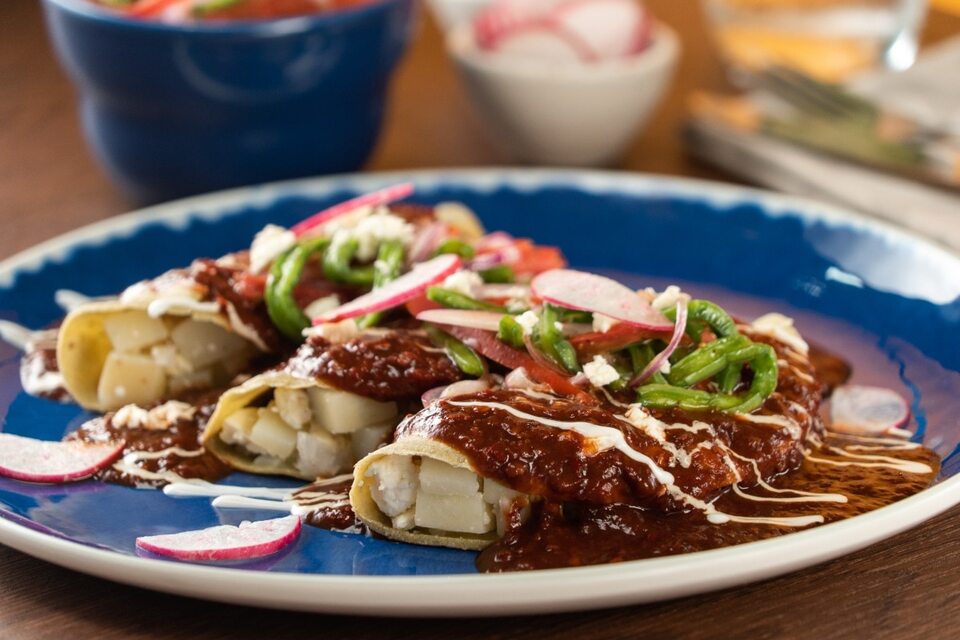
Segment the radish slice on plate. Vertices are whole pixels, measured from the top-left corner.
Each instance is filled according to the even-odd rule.
[[[114,462],[122,453],[124,442],[115,442],[100,444],[94,444],[77,441],[60,442],[56,441],[43,441],[0,432],[0,476],[36,483],[63,483],[85,479]]]
[[[907,402],[896,392],[886,388],[857,385],[844,385],[835,389],[830,400],[830,408],[832,429],[839,432],[860,435],[871,435],[887,433],[902,426],[908,419],[910,414]]]
[[[252,559],[276,553],[296,540],[301,530],[301,522],[298,516],[290,516],[262,521],[241,523],[239,527],[227,525],[200,530],[163,535],[138,537],[136,541],[137,548],[157,554],[182,560],[205,561],[218,561]]]
[[[430,286],[438,283],[461,268],[463,262],[457,255],[445,254],[425,262],[414,265],[413,269],[385,286],[370,292],[319,316],[312,323],[316,325],[338,321],[392,308],[399,306],[419,296]]]
[[[655,331],[669,331],[673,329],[673,324],[634,291],[612,279],[589,273],[566,269],[555,269],[536,276],[531,283],[532,293],[546,302],[567,308],[602,314],[632,325]]]
[[[377,191],[359,196],[328,208],[302,221],[290,229],[298,237],[303,235],[309,231],[334,219],[363,207],[373,207],[388,204],[409,197],[415,190],[413,183],[402,183]]]
[[[416,316],[416,320],[438,324],[480,329],[495,332],[499,330],[500,322],[504,314],[491,311],[487,311],[447,309],[434,309],[421,312]]]

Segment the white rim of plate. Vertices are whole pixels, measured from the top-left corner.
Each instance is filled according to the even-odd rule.
[[[960,476],[955,476],[897,503],[850,519],[762,541],[694,553],[605,565],[501,574],[461,574],[430,576],[372,576],[272,573],[140,558],[53,537],[0,517],[0,543],[61,566],[122,583],[200,599],[289,610],[382,616],[497,616],[583,610],[659,601],[758,581],[834,559],[918,525],[960,503]],[[960,272],[959,258],[913,234],[829,205],[760,190],[689,179],[599,171],[495,169],[425,170],[304,179],[243,188],[184,199],[97,222],[45,242],[0,262],[0,286],[8,286],[17,271],[41,269],[47,260],[62,260],[76,245],[96,245],[129,234],[145,223],[160,222],[181,229],[190,219],[229,216],[234,208],[265,205],[282,196],[320,196],[342,190],[365,191],[402,181],[411,181],[424,190],[455,184],[481,193],[503,187],[534,191],[543,187],[567,186],[598,194],[667,195],[708,200],[718,206],[749,202],[761,206],[767,215],[795,214],[805,221],[819,221],[880,234],[890,243],[922,244],[927,257]]]

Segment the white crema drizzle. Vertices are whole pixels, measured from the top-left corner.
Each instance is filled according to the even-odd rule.
[[[124,474],[147,481],[162,481],[170,483],[178,483],[195,482],[184,478],[175,472],[167,470],[156,472],[142,468],[138,463],[147,460],[159,459],[171,455],[176,455],[182,457],[195,457],[205,454],[205,449],[186,450],[179,447],[172,447],[157,451],[134,451],[127,454],[118,462],[113,465],[114,469]]]
[[[150,302],[147,308],[147,314],[153,318],[158,318],[168,314],[179,315],[187,315],[191,313],[206,313],[215,314],[220,312],[220,304],[212,301],[208,302],[200,301],[187,296],[171,296],[159,298]]]
[[[801,527],[824,522],[823,515],[789,517],[756,517],[738,516],[721,512],[712,504],[686,493],[675,484],[673,474],[663,469],[647,456],[629,446],[622,432],[618,429],[580,421],[572,422],[555,420],[526,413],[503,403],[474,401],[445,401],[452,406],[467,407],[482,407],[502,411],[521,419],[536,422],[542,425],[575,432],[593,441],[602,450],[615,448],[628,457],[647,466],[659,482],[665,486],[668,494],[676,500],[703,512],[711,524],[723,524],[731,522],[774,525],[778,526]]]
[[[323,486],[342,482],[352,478],[352,474],[345,474],[296,488],[247,487],[212,483],[200,480],[192,480],[171,483],[163,488],[165,495],[176,497],[213,497],[212,506],[216,508],[255,509],[285,512],[302,517],[323,508],[334,508],[350,504],[346,493],[320,490]]]

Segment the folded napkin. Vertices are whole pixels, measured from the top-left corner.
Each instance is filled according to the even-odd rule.
[[[713,122],[695,120],[688,124],[686,135],[689,149],[693,154],[745,179],[774,189],[833,202],[886,220],[917,232],[955,251],[960,251],[960,193],[933,187],[841,160],[825,156],[771,137],[738,131]],[[930,49],[911,70],[902,73],[884,72],[862,77],[851,84],[851,89],[887,108],[924,124],[960,135],[960,38],[955,38]]]

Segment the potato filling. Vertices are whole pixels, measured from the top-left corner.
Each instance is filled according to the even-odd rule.
[[[105,409],[114,409],[129,404],[150,405],[170,395],[194,388],[208,388],[225,384],[246,367],[254,348],[243,338],[214,323],[184,318],[154,318],[142,311],[127,311],[106,317],[102,323],[113,348],[106,358],[98,383],[98,400]]]
[[[458,468],[433,459],[410,456],[389,456],[372,463],[365,474],[371,496],[382,513],[389,518],[395,528],[407,530],[417,528],[447,533],[487,534],[494,531],[502,537],[512,513],[519,506],[521,519],[525,519],[529,512],[529,498],[523,494],[512,490],[491,479],[483,478],[468,469]]]
[[[252,457],[254,464],[272,468],[291,466],[305,477],[328,477],[349,470],[356,461],[374,450],[389,439],[395,425],[398,411],[395,403],[376,401],[343,391],[314,388],[304,389],[274,388],[266,406],[242,408],[227,417],[218,436],[225,443],[243,450]]]

